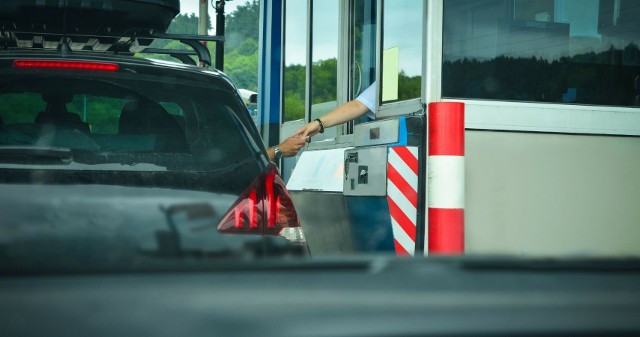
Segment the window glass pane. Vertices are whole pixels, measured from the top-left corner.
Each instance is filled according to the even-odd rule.
[[[307,41],[306,34],[307,18],[307,1],[292,0],[294,1],[286,1],[285,31],[284,56],[284,78],[283,82],[284,92],[284,122],[296,120],[304,118],[305,110],[306,59]]]
[[[390,102],[420,97],[422,62],[422,34],[423,0],[394,0],[384,2],[382,69],[382,102]]]
[[[444,14],[443,97],[585,104],[619,106],[640,106],[640,2],[633,0],[564,0],[546,1],[536,0],[446,0],[444,4]]]
[[[352,28],[350,32],[351,54],[351,90],[349,99],[355,98],[362,94],[368,87],[374,84],[376,76],[375,68],[376,64],[376,0],[354,0],[351,12]],[[355,119],[354,124],[371,121],[376,115],[372,112]],[[347,133],[353,133],[352,125],[348,125],[347,129]],[[371,101],[375,104],[372,96]]]
[[[337,67],[338,45],[338,22],[337,18],[339,11],[339,0],[313,1],[312,47],[311,92],[311,120],[319,117],[330,111],[337,106]],[[324,136],[328,137],[332,136],[325,132]]]
[[[352,80],[353,86],[352,97],[356,97],[359,94],[375,81],[375,53],[376,31],[376,0],[354,0],[353,17],[353,36],[351,37],[353,53],[352,72]]]
[[[166,74],[155,76],[134,72],[118,74],[118,78],[96,72],[76,73],[63,76],[60,72],[41,70],[37,72],[11,73],[0,73],[0,145],[30,147],[52,146],[66,148],[74,152],[73,163],[83,167],[68,165],[65,169],[146,171],[152,170],[171,171],[196,171],[219,170],[255,156],[255,151],[238,117],[245,114],[243,104],[228,92],[227,88],[210,79],[198,82]],[[250,183],[244,180],[242,190]]]

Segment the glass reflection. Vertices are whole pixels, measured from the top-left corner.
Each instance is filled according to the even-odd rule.
[[[411,99],[420,97],[422,62],[422,34],[423,0],[394,0],[384,2],[383,37],[382,66],[382,102],[388,102]]]
[[[376,76],[375,68],[376,64],[376,0],[355,0],[352,4],[351,16],[352,24],[352,30],[350,31],[351,55],[351,95],[348,99],[352,99],[363,93],[362,92],[375,82]],[[374,112],[360,117],[353,122],[356,124],[369,121],[375,117]],[[352,124],[347,127],[347,133],[353,133]]]
[[[285,18],[284,57],[284,73],[283,84],[284,112],[283,121],[286,122],[296,120],[303,119],[305,115],[305,105],[306,63],[307,37],[306,38],[307,14],[307,1],[292,0],[294,1],[286,1],[285,6],[286,13]]]
[[[466,98],[624,106],[640,106],[640,2],[631,0],[602,1],[598,0],[557,0],[553,1],[513,0],[450,0],[444,2],[444,31],[443,96]]]
[[[337,106],[337,67],[338,45],[338,22],[337,18],[339,11],[339,0],[324,0],[322,1],[314,1],[312,5],[312,13],[313,17],[312,30],[312,40],[311,95],[311,120],[319,117],[329,112]],[[335,136],[335,127],[324,131],[326,132],[313,138],[330,138]]]
[[[376,0],[355,0],[352,13],[353,27],[351,40],[352,44],[353,55],[352,66],[352,81],[353,85],[352,98],[357,96],[375,81],[375,53],[376,31]]]

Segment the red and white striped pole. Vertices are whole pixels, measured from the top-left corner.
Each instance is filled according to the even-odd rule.
[[[419,147],[399,146],[389,148],[387,166],[387,199],[389,207],[395,249],[397,255],[414,255],[416,243],[416,231],[418,200],[418,169],[419,165],[418,160]]]
[[[428,242],[428,254],[464,254],[464,173],[465,169],[464,160],[464,103],[458,102],[438,102],[428,104],[428,155],[427,166],[428,188],[428,216],[425,242]]]

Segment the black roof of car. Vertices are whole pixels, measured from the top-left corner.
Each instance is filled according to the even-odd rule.
[[[7,49],[51,49],[64,51],[86,51],[120,53],[145,53],[168,54],[185,63],[207,66],[212,64],[209,50],[200,42],[207,41],[224,42],[224,38],[219,36],[179,35],[167,35],[166,31],[172,20],[180,11],[180,0],[127,0],[97,1],[67,0],[61,1],[37,0],[8,0],[0,2],[0,47]],[[189,46],[191,50],[171,50],[148,48],[154,39],[167,39],[179,41]],[[192,60],[191,55],[197,56],[199,62]]]
[[[203,45],[202,41],[224,42],[224,36],[214,36],[165,34],[172,20],[180,11],[180,0],[134,0],[92,1],[70,0],[61,1],[35,0],[9,0],[0,4],[0,47],[6,50],[25,49],[59,50],[64,53],[82,51],[119,54],[149,53],[170,55],[184,63],[208,67],[212,64],[209,50]],[[169,49],[148,48],[155,39],[175,40],[187,45],[190,49]],[[197,61],[192,58],[195,54]]]
[[[142,29],[157,32],[165,32],[174,17],[180,13],[180,0],[121,0],[99,1],[71,0],[58,1],[44,0],[2,0],[0,4],[0,24],[4,29],[23,31],[40,30],[52,32],[101,33],[120,34]]]

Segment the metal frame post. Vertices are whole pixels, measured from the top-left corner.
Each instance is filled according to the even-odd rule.
[[[220,36],[224,36],[225,32],[225,0],[216,0],[216,35]],[[215,68],[223,72],[224,68],[224,42],[216,42],[215,59]]]
[[[279,143],[279,129],[281,120],[282,102],[282,78],[281,78],[283,63],[283,41],[282,37],[283,33],[282,15],[283,11],[283,0],[261,0],[260,6],[259,56],[258,83],[258,104],[259,122],[264,142],[270,146]]]

